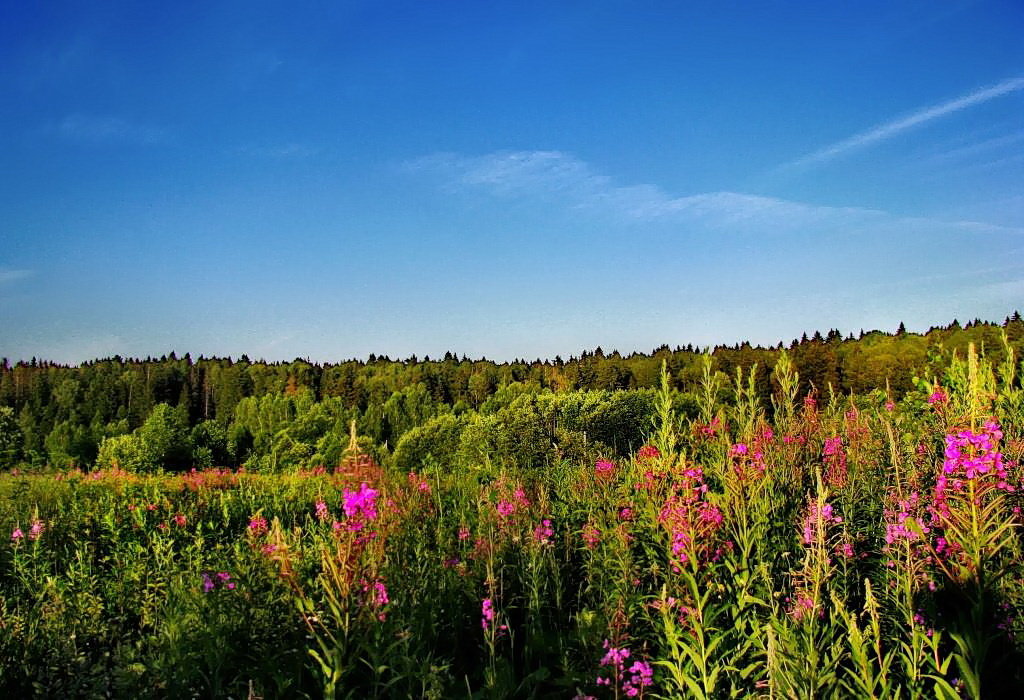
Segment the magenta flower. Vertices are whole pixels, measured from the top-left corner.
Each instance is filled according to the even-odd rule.
[[[608,479],[613,476],[615,469],[615,465],[612,461],[605,459],[598,459],[595,464],[595,475],[601,479]]]
[[[19,528],[15,528],[12,533],[11,539],[16,542],[24,538],[24,532]]]
[[[643,693],[643,688],[650,687],[653,683],[653,668],[649,663],[642,661],[635,661],[627,670],[628,677],[623,681],[623,689],[628,697],[636,697]]]
[[[315,503],[316,518],[322,521],[330,518],[329,510],[327,504],[323,501],[319,501]]]
[[[551,539],[555,533],[551,525],[551,521],[548,519],[543,519],[540,525],[537,526],[534,530],[533,536],[535,541],[542,545],[546,545],[551,543]]]
[[[42,534],[45,528],[44,523],[39,520],[34,520],[31,526],[28,537],[32,540],[37,540]]]
[[[640,461],[655,459],[659,458],[661,454],[657,447],[650,445],[645,445],[639,449],[636,455],[637,460]]]
[[[229,590],[235,590],[236,585],[231,579],[231,574],[227,572],[202,572],[203,582],[202,587],[204,593],[209,593],[219,588]]]
[[[358,491],[351,491],[346,488],[343,492],[343,509],[346,515],[351,518],[359,518],[367,520],[373,520],[377,517],[376,502],[379,491],[369,487],[364,481]]]
[[[250,533],[257,536],[264,534],[268,531],[268,524],[266,519],[261,516],[251,516],[248,527]]]
[[[481,608],[481,623],[483,630],[488,631],[493,623],[495,616],[495,612],[493,606],[493,601],[489,598],[482,599]]]
[[[496,510],[499,516],[503,519],[509,518],[516,513],[516,505],[514,502],[502,500],[497,503]]]

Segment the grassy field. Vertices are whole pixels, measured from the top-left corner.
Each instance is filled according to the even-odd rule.
[[[796,375],[783,365],[772,406],[738,383],[734,401],[724,405],[709,375],[697,419],[678,419],[666,380],[647,444],[628,459],[552,463],[543,469],[511,470],[485,462],[456,472],[431,462],[410,473],[350,450],[341,466],[274,474],[209,469],[178,474],[137,475],[120,470],[0,475],[0,692],[6,697],[645,697],[1001,697],[1024,685],[1020,612],[1024,599],[1020,525],[1024,400],[1013,358],[995,368],[972,353],[953,362],[946,375],[895,403],[882,391],[864,396],[798,396]]]

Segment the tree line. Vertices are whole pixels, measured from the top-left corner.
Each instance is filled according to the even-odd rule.
[[[962,356],[971,342],[997,363],[1012,349],[1019,359],[1024,340],[1024,322],[1017,312],[1000,324],[977,320],[932,328],[924,333],[871,331],[845,337],[836,329],[768,347],[741,344],[703,348],[664,345],[648,353],[621,354],[597,348],[568,359],[498,362],[460,357],[450,352],[440,359],[376,356],[337,363],[271,362],[169,355],[143,359],[114,357],[68,366],[40,360],[0,363],[0,468],[112,466],[140,470],[225,466],[267,470],[337,464],[350,440],[353,422],[364,449],[408,469],[427,461],[468,466],[491,459],[513,460],[523,468],[599,453],[623,455],[636,448],[648,429],[663,365],[668,369],[679,414],[697,416],[700,391],[710,369],[723,402],[730,402],[737,375],[752,385],[766,408],[777,389],[772,374],[783,352],[798,371],[800,394],[863,396],[879,390],[895,401],[916,390],[915,380],[940,375],[955,352]]]

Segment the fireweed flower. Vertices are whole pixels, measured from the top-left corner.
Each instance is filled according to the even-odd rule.
[[[643,693],[643,688],[653,685],[653,669],[649,663],[642,661],[635,661],[626,671],[627,675],[623,683],[623,689],[628,697],[636,697]]]
[[[990,419],[984,425],[983,429],[976,434],[969,430],[962,431],[954,435],[947,435],[943,467],[944,474],[958,479],[963,478],[974,480],[992,474],[997,480],[998,488],[1011,492],[1015,489],[1007,481],[1007,475],[1001,452],[997,448],[997,443],[1003,438],[1003,433],[998,423]]]
[[[615,465],[612,461],[605,459],[598,459],[595,464],[594,470],[596,478],[603,480],[611,479],[614,474]]]
[[[29,539],[33,540],[37,540],[42,534],[45,528],[44,523],[38,519],[33,521],[28,535]]]
[[[949,400],[947,396],[940,388],[930,395],[927,399],[927,403],[934,406],[936,405],[940,406],[944,404]]]
[[[429,494],[431,491],[431,486],[423,477],[414,472],[410,472],[407,477],[410,486],[420,492]]]
[[[500,500],[495,507],[500,520],[504,521],[513,516],[516,512],[517,508],[515,502],[504,500]]]
[[[324,521],[330,518],[329,509],[327,505],[324,501],[317,501],[315,505],[315,514],[318,520]]]
[[[645,445],[638,450],[636,457],[638,461],[645,461],[659,458],[661,454],[657,447],[650,445]]]
[[[600,531],[591,524],[588,523],[583,529],[581,535],[585,545],[589,549],[593,549],[600,543]]]
[[[202,586],[204,593],[209,593],[217,589],[234,590],[236,585],[231,579],[231,574],[227,572],[202,572],[203,581]]]
[[[387,588],[384,582],[379,578],[372,581],[362,580],[362,590],[366,597],[366,604],[377,610],[376,616],[380,621],[384,621],[387,615],[383,609],[389,602],[389,597]]]
[[[12,533],[11,537],[12,541],[17,542],[24,538],[24,532],[19,528],[15,528]]]
[[[486,598],[481,601],[481,625],[484,632],[489,631],[495,626],[496,616],[496,612],[491,598]],[[507,625],[502,624],[495,627],[498,632],[507,630]]]
[[[808,545],[815,541],[815,537],[820,528],[823,533],[830,524],[841,524],[843,521],[842,517],[834,514],[833,507],[827,503],[822,504],[819,509],[817,504],[812,502],[809,506],[802,524],[802,540],[803,544]]]
[[[177,526],[182,527],[186,525],[186,516],[179,513],[174,516],[172,520]]]
[[[703,472],[698,468],[691,468],[683,471],[682,480],[674,486],[674,490],[665,501],[659,513],[658,520],[669,534],[673,568],[678,571],[682,565],[694,559],[699,559],[712,551],[713,537],[723,522],[723,515],[717,507],[704,500],[707,488],[703,481]]]
[[[485,631],[489,629],[493,621],[495,614],[493,608],[493,602],[488,598],[482,600],[481,608],[482,612],[481,623],[482,627]]]
[[[617,685],[622,675],[622,671],[625,663],[631,654],[629,648],[616,648],[612,646],[607,638],[602,645],[606,651],[599,665],[603,667],[608,667],[612,675],[610,678],[600,675],[596,678],[596,684],[608,686]]]
[[[766,468],[763,452],[759,449],[753,449],[743,442],[732,445],[728,453],[733,462],[734,470],[741,481],[747,481],[764,475]]]
[[[248,526],[248,530],[252,535],[257,536],[265,534],[268,530],[268,524],[266,519],[261,516],[251,516]]]
[[[823,450],[823,462],[826,467],[825,481],[831,487],[841,488],[847,483],[847,457],[843,445],[843,440],[841,436],[825,438]]]
[[[347,488],[343,492],[343,502],[342,506],[346,516],[350,519],[346,528],[350,531],[357,531],[362,529],[367,522],[375,520],[377,516],[376,499],[379,493],[376,489],[370,488],[364,481],[358,491],[351,491]]]
[[[551,543],[551,539],[554,535],[554,531],[551,525],[551,520],[547,519],[543,519],[540,525],[537,526],[534,530],[533,536],[535,541],[542,545],[546,545]]]

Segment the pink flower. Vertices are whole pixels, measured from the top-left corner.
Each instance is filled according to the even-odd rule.
[[[495,618],[495,613],[493,605],[493,601],[489,598],[484,598],[481,603],[481,624],[483,630],[488,631],[493,623]]]
[[[318,520],[324,521],[330,518],[329,509],[327,505],[324,501],[317,501],[315,505],[315,514]]]
[[[534,530],[533,536],[535,541],[542,545],[550,544],[554,533],[550,519],[543,519],[540,525],[537,526]]]
[[[251,533],[256,536],[264,534],[268,531],[268,524],[266,519],[261,516],[251,516],[248,528]]]
[[[418,491],[422,493],[430,493],[431,489],[430,484],[422,477],[415,472],[410,472],[407,477],[410,485]]]
[[[11,538],[14,541],[18,541],[24,538],[24,532],[19,528],[15,528],[12,533]]]
[[[370,603],[376,607],[382,607],[390,602],[387,588],[384,582],[379,579],[371,583],[364,581],[363,588],[364,593],[370,593]]]
[[[595,475],[599,478],[605,479],[609,478],[613,475],[615,468],[615,464],[609,460],[603,459],[598,459],[595,464]]]
[[[374,520],[377,516],[376,501],[379,492],[363,482],[358,491],[343,490],[343,509],[346,515],[352,521],[347,525],[350,531],[360,530],[366,522]]]
[[[602,646],[607,650],[599,665],[608,666],[620,669],[624,665],[625,661],[630,655],[630,650],[627,648],[616,648],[611,646],[609,640],[605,639]]]
[[[645,445],[639,449],[636,456],[638,461],[644,461],[659,458],[661,454],[657,447],[650,445]]]
[[[33,520],[29,533],[29,539],[33,540],[37,540],[42,534],[45,528],[44,523],[39,520]]]
[[[228,590],[235,590],[236,585],[231,579],[231,574],[227,572],[202,572],[203,582],[202,586],[204,593],[209,593],[214,590],[220,588]]]
[[[186,525],[186,516],[179,513],[174,516],[172,520],[177,526],[182,527]]]
[[[623,685],[623,689],[628,697],[636,697],[643,692],[643,688],[653,685],[653,669],[649,663],[642,661],[635,661],[627,670],[629,677],[624,680]]]
[[[583,529],[582,533],[582,537],[586,547],[589,549],[594,549],[600,541],[600,531],[592,525],[588,523]]]
[[[937,404],[941,405],[946,403],[948,399],[947,395],[940,389],[939,389],[934,392],[927,398],[927,402],[931,405]]]

